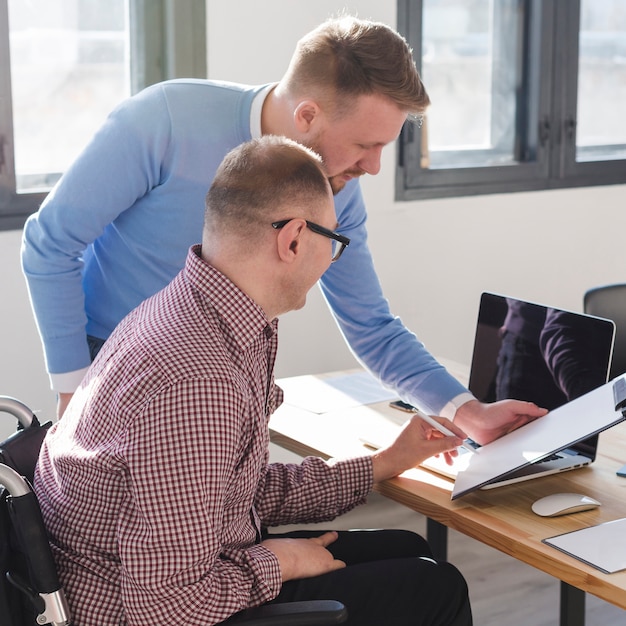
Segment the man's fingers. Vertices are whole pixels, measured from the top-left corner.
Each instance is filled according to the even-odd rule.
[[[317,537],[311,538],[311,540],[323,547],[326,547],[336,541],[338,537],[338,533],[335,531],[329,531]]]
[[[340,560],[336,559],[334,559],[331,564],[331,569],[330,571],[338,570],[346,567],[346,563]]]

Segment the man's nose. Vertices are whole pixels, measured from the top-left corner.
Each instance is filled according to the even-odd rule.
[[[382,147],[375,147],[368,150],[368,152],[359,160],[358,165],[363,171],[371,175],[375,175],[378,174],[381,168],[381,159]]]

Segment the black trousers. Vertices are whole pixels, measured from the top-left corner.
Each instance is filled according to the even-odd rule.
[[[87,334],[87,340],[90,353],[91,361],[93,361],[104,344],[105,343],[105,339],[98,338]]]
[[[316,577],[285,582],[279,595],[274,599],[274,603],[318,599],[329,599],[341,601],[348,610],[348,626],[468,626],[473,623],[466,582],[458,570],[451,564],[435,560],[427,543],[420,535],[404,530],[356,530],[352,531],[339,531],[339,539],[328,547],[336,558],[346,562],[347,567]],[[312,537],[323,533],[315,531],[297,531],[283,535],[267,535],[273,537]]]

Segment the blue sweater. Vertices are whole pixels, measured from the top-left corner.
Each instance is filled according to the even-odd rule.
[[[251,107],[255,96],[265,88],[202,80],[172,80],[148,88],[119,105],[25,226],[22,253],[22,263],[51,378],[88,367],[90,360],[85,334],[106,339],[121,319],[142,301],[166,285],[183,268],[189,247],[201,240],[205,194],[222,159],[229,150],[252,138],[250,129]],[[434,413],[466,390],[437,363],[420,342],[390,311],[382,292],[367,244],[366,212],[359,183],[353,179],[335,200],[339,231],[351,238],[351,244],[338,263],[333,264],[320,280],[323,293],[354,355],[379,379],[403,397]]]

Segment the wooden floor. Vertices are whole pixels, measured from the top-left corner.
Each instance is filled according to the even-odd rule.
[[[559,582],[552,577],[457,532],[449,531],[449,560],[457,566],[468,581],[475,626],[559,626]],[[334,529],[363,528],[405,528],[425,535],[425,517],[376,494],[372,494],[365,505],[350,512],[333,523]],[[626,612],[587,593],[586,600],[586,626],[611,626],[626,625]],[[272,460],[298,461],[298,457],[272,445]]]

